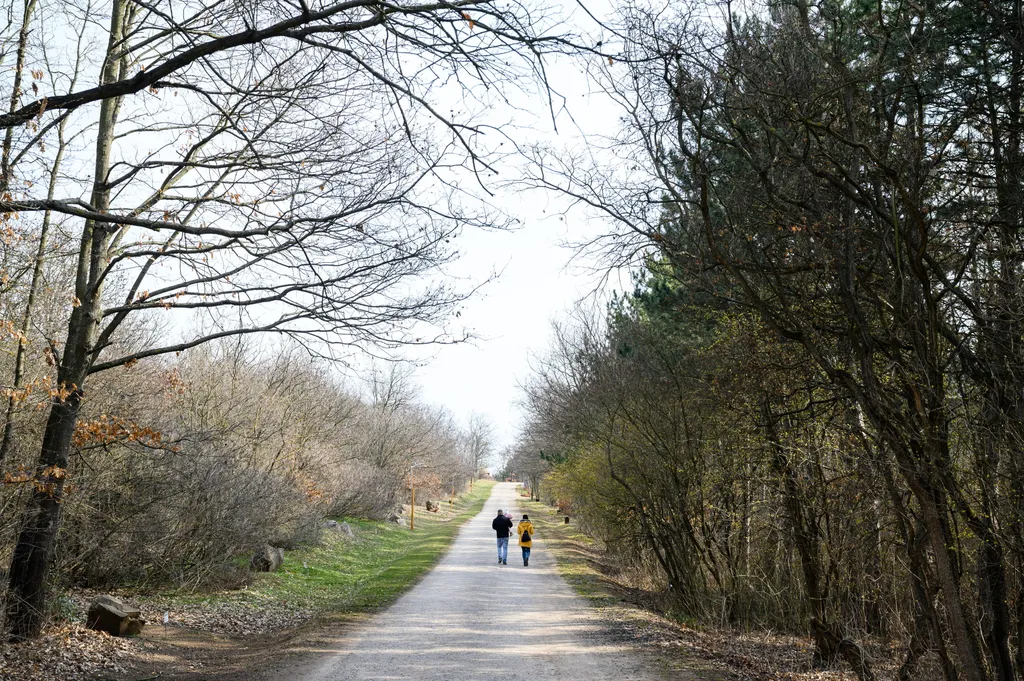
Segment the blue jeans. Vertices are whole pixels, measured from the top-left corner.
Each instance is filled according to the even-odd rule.
[[[521,547],[524,563],[529,559],[531,551],[531,547]]]
[[[503,562],[507,560],[509,537],[498,537],[497,541],[498,559]]]

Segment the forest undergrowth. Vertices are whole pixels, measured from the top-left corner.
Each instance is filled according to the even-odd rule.
[[[286,551],[283,567],[275,573],[252,573],[235,588],[153,590],[142,588],[117,589],[115,595],[140,607],[147,624],[140,638],[120,639],[84,628],[85,611],[97,591],[73,588],[55,598],[62,611],[39,640],[5,647],[0,654],[0,677],[11,681],[92,678],[98,674],[115,677],[130,673],[139,657],[162,657],[167,668],[198,669],[212,665],[255,642],[270,646],[309,622],[338,624],[388,606],[420,579],[443,556],[462,524],[479,513],[493,486],[493,481],[481,480],[450,504],[443,500],[436,514],[417,509],[413,531],[406,524],[350,518],[337,518],[351,526],[354,536],[325,530],[319,542]],[[191,647],[200,640],[207,652],[197,656],[183,646],[167,644],[185,634]],[[410,509],[406,506],[402,517],[408,519]]]
[[[567,524],[561,511],[543,502],[524,499],[521,503],[538,527],[538,536],[545,537],[539,550],[551,551],[557,561],[559,572],[581,597],[600,612],[602,619],[616,636],[657,656],[665,668],[685,673],[690,678],[713,681],[851,681],[858,676],[843,664],[824,668],[814,663],[814,640],[809,636],[799,636],[771,629],[746,629],[696,622],[682,615],[665,592],[653,590],[637,572],[619,563],[604,544],[586,534],[573,519]],[[898,642],[872,639],[864,642],[879,680],[896,679],[902,658]],[[914,678],[922,681],[939,677],[941,671],[925,661]]]

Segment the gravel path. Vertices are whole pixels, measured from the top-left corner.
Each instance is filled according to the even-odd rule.
[[[449,553],[427,577],[392,606],[354,633],[339,653],[330,656],[303,677],[301,681],[459,681],[521,678],[531,681],[652,681],[664,679],[659,664],[613,641],[595,615],[558,574],[553,557],[545,553],[544,536],[536,537],[529,567],[522,567],[521,553],[512,538],[507,566],[498,566],[494,534],[489,526],[498,509],[516,508],[516,486],[510,482],[496,485],[482,512],[463,527]]]

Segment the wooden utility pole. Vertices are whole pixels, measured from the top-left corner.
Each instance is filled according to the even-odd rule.
[[[415,481],[414,472],[417,465],[414,463],[410,463],[409,476],[409,485],[411,492],[410,515],[410,531],[414,530],[415,514],[416,501],[415,500]]]

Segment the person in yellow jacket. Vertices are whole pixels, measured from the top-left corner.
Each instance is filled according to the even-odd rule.
[[[532,545],[532,541],[534,533],[534,527],[527,514],[524,514],[517,527],[517,532],[519,536],[519,545],[522,551],[523,560],[524,566],[528,566]]]

